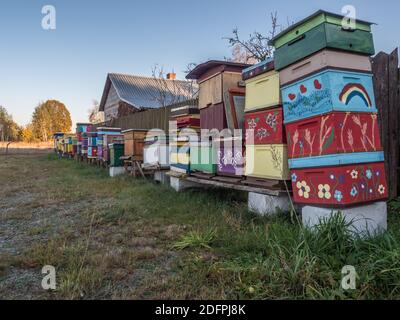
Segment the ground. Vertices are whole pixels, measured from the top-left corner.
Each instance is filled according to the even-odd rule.
[[[280,213],[274,218],[261,218],[247,211],[245,194],[223,190],[195,190],[177,193],[168,187],[128,177],[109,178],[105,170],[65,159],[61,160],[51,154],[0,156],[0,298],[5,299],[272,299],[351,299],[400,298],[400,206],[398,201],[390,202],[390,232],[373,239],[359,239],[349,234],[339,216],[314,233],[304,229],[298,224],[297,215]],[[347,291],[341,288],[342,268],[346,265],[353,265],[358,273],[356,290]],[[41,268],[47,264],[56,267],[56,291],[46,291],[41,286]]]

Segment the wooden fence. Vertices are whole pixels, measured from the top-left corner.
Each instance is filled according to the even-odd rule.
[[[390,191],[390,197],[394,198],[399,195],[399,169],[400,163],[399,159],[400,151],[400,123],[400,75],[398,50],[397,48],[390,54],[381,52],[372,59],[372,63],[374,78],[374,86],[376,102],[379,112],[380,128],[380,132],[385,155],[385,162],[387,178]]]
[[[98,127],[104,126],[121,128],[122,130],[131,129],[161,129],[168,133],[170,116],[171,109],[187,105],[197,105],[197,99],[187,101],[175,104],[158,109],[154,109],[136,113],[131,114],[127,116],[115,119],[96,125]]]

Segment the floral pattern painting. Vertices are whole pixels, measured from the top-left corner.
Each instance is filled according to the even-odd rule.
[[[292,176],[293,194],[295,202],[305,204],[344,206],[367,202],[387,199],[388,195],[388,189],[385,174],[384,163],[371,163],[373,164],[350,165],[346,166],[306,169],[292,170]]]
[[[283,113],[282,108],[275,108],[262,111],[245,114],[246,144],[251,145],[276,144],[280,144],[286,142],[286,135],[284,134],[283,121]]]
[[[234,148],[221,148],[218,152],[218,161],[217,172],[220,174],[236,175],[240,176],[244,175],[245,159],[243,150],[237,150]]]
[[[289,159],[319,156],[330,154],[361,152],[372,152],[381,151],[382,147],[379,132],[377,114],[373,113],[332,112],[325,115],[287,124],[286,128],[288,145]]]

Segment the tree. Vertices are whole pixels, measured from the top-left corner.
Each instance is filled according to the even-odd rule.
[[[93,124],[96,124],[101,123],[105,121],[104,116],[104,112],[100,111],[99,110],[99,103],[97,100],[93,99],[92,102],[93,103],[92,107],[88,110],[89,116],[89,122]]]
[[[70,132],[71,130],[72,122],[70,114],[68,110],[63,103],[56,100],[49,100],[45,102],[38,105],[35,109],[32,118],[32,125],[34,138],[46,142],[50,140],[52,136],[55,132]]]
[[[232,60],[236,62],[249,63],[253,63],[263,61],[273,56],[274,48],[269,45],[269,41],[276,36],[278,32],[282,30],[282,26],[278,24],[278,17],[277,12],[270,13],[271,22],[270,31],[264,34],[260,32],[256,31],[249,35],[249,39],[245,40],[240,37],[239,32],[237,27],[233,29],[232,36],[223,38],[228,41],[231,47],[233,48],[232,53]],[[287,25],[290,25],[289,20]]]
[[[20,129],[17,124],[13,119],[11,115],[7,112],[6,108],[0,106],[0,141],[17,141],[19,137],[19,131]]]
[[[28,124],[27,126],[21,128],[20,133],[20,140],[24,142],[30,143],[35,141],[34,133],[32,124]]]

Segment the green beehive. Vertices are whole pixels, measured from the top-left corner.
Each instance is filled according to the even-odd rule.
[[[342,16],[323,11],[318,11],[317,13],[293,25],[276,36],[269,43],[276,47],[275,56],[275,69],[280,70],[317,52],[325,48],[329,48],[369,56],[375,53],[371,28],[372,23],[360,20],[356,20],[355,29],[347,29],[351,26],[342,25]]]
[[[109,145],[110,161],[110,166],[113,167],[122,167],[124,164],[122,160],[119,158],[124,156],[124,144],[118,144],[114,143]]]
[[[216,157],[216,151],[211,142],[191,142],[190,147],[190,159],[191,171],[196,171],[205,173],[210,174],[215,174],[217,170]]]

